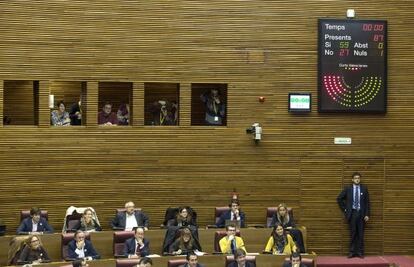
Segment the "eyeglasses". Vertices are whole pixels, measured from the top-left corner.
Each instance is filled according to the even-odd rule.
[[[40,241],[37,239],[35,240],[31,240],[31,243],[35,243]]]

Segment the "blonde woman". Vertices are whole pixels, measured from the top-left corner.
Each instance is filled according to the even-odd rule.
[[[37,264],[39,263],[46,262],[50,262],[50,259],[46,251],[43,247],[40,239],[39,236],[35,235],[30,235],[26,240],[25,242],[26,244],[21,252],[18,260],[18,264],[25,263]]]

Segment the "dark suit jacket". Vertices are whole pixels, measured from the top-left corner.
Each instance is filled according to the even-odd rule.
[[[230,220],[231,218],[231,210],[228,211],[223,213],[222,213],[220,217],[218,222],[216,224],[217,227],[225,227],[225,224],[226,220]],[[240,219],[240,223],[241,227],[245,227],[245,216],[244,212],[240,211],[239,210]]]
[[[256,267],[255,264],[248,261],[245,262],[245,267]],[[237,261],[235,261],[231,262],[228,266],[227,264],[227,267],[238,267],[238,265]]]
[[[100,259],[100,255],[97,253],[92,244],[91,241],[85,239],[85,245],[84,249],[85,253],[85,257],[91,257],[94,259]],[[68,257],[72,259],[77,259],[78,257],[78,253],[77,255],[75,251],[76,249],[76,240],[73,240],[68,243]]]
[[[29,217],[23,220],[17,230],[17,234],[28,234],[28,232],[32,232],[33,222],[32,224],[32,219],[33,218]],[[52,233],[54,231],[52,227],[48,224],[47,220],[41,217],[39,223],[38,222],[37,232]]]
[[[112,220],[111,225],[114,230],[118,230],[120,229],[124,230],[126,225],[126,212],[120,212],[122,213],[118,213],[114,219]],[[149,220],[146,214],[140,211],[135,211],[135,216],[138,226],[143,227],[148,227],[149,223]]]
[[[137,254],[135,249],[136,245],[136,241],[135,237],[134,237],[126,240],[124,244],[124,254],[125,256]],[[149,243],[149,241],[148,240],[144,238],[143,243],[144,241],[144,247],[141,249],[140,254],[142,256],[146,256],[150,254]]]
[[[344,213],[347,220],[349,221],[351,217],[353,201],[354,192],[353,191],[353,185],[347,187],[338,195],[337,200],[339,206]],[[367,187],[361,184],[360,185],[360,210],[363,217],[368,216],[370,216],[370,206],[369,195]]]
[[[187,263],[183,265],[178,266],[181,267],[187,267],[191,266]],[[204,265],[198,264],[197,263],[196,267],[204,267]]]

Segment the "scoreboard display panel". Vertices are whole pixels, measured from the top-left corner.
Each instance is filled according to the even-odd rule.
[[[387,22],[383,20],[359,20],[319,19],[318,24],[318,112],[342,112],[373,113],[385,113],[387,101]]]

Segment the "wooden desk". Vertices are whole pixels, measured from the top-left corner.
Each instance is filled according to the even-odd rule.
[[[271,228],[245,228],[241,230],[241,235],[245,242],[246,248],[248,252],[262,252],[267,242],[271,232]],[[113,259],[113,231],[105,231],[91,233],[91,240],[94,246],[103,259]],[[61,261],[61,233],[41,235],[42,242],[52,261]],[[166,230],[164,229],[147,230],[145,236],[150,242],[151,253],[161,255],[162,251],[162,246]],[[213,253],[214,249],[214,233],[219,229],[199,229],[199,237],[203,251],[209,253]],[[14,236],[2,236],[0,239],[0,266],[5,266],[7,263],[7,255],[9,248],[9,243]],[[268,257],[277,257],[270,255],[260,255],[260,259]],[[162,257],[162,259],[156,258],[163,263],[163,259],[169,257]],[[213,259],[217,259],[217,255],[211,255]],[[210,257],[205,256],[207,260]],[[52,266],[60,266],[58,265],[49,265]]]

